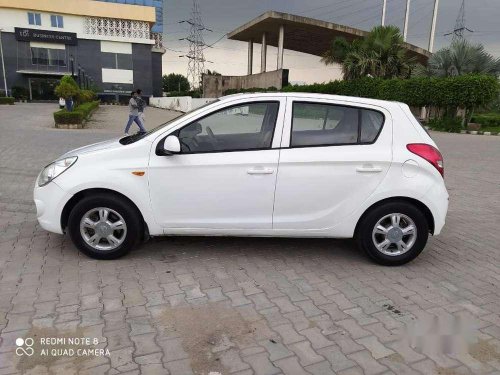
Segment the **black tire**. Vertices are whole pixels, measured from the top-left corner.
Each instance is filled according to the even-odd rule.
[[[361,220],[357,228],[356,239],[359,248],[363,250],[371,259],[380,264],[390,266],[398,266],[409,262],[416,258],[423,250],[427,242],[429,234],[429,226],[425,214],[417,207],[409,202],[399,201],[393,201],[382,204],[371,209],[367,212]],[[383,217],[395,213],[400,213],[409,217],[414,223],[417,229],[416,239],[412,247],[405,253],[398,255],[387,255],[378,250],[373,241],[372,236],[375,226]]]
[[[106,193],[101,193],[88,196],[79,201],[72,210],[69,216],[68,225],[68,231],[72,241],[79,250],[86,255],[94,259],[105,260],[117,259],[125,255],[139,244],[144,235],[144,225],[141,216],[136,207],[124,198],[117,195]],[[83,217],[88,211],[100,207],[104,207],[112,209],[121,215],[126,224],[127,229],[125,237],[122,243],[117,247],[111,250],[99,250],[92,247],[86,243],[80,231],[80,223]]]

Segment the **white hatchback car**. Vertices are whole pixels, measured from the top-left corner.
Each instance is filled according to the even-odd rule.
[[[184,115],[142,135],[138,134],[81,148],[67,153],[44,169],[39,176],[34,192],[39,223],[46,230],[61,234],[67,231],[78,248],[90,257],[101,259],[113,259],[122,256],[149,236],[170,235],[306,237],[356,238],[360,247],[377,262],[388,265],[403,264],[415,258],[424,248],[429,234],[438,235],[444,226],[448,205],[448,195],[443,178],[443,159],[433,141],[405,104],[360,98],[312,94],[273,93],[228,96]]]

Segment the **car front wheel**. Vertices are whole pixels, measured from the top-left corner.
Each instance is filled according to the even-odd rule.
[[[143,225],[140,216],[135,208],[124,198],[109,194],[102,194],[86,197],[76,204],[69,216],[68,225],[70,237],[77,248],[88,256],[97,259],[116,259],[126,254],[137,245],[142,237],[142,231]]]
[[[399,265],[404,264],[414,259],[423,251],[428,239],[429,229],[427,220],[423,212],[413,204],[405,202],[389,202],[374,208],[367,213],[359,224],[357,236],[357,241],[360,247],[376,262],[385,265]]]

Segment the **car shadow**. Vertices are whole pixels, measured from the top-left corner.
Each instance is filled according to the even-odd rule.
[[[369,259],[358,249],[355,242],[351,239],[295,238],[228,237],[211,237],[169,236],[167,237],[156,237],[151,239],[127,256],[127,258],[142,258],[146,257],[162,261],[173,262],[184,259],[195,258],[209,259],[218,258],[244,257],[256,259],[285,258],[289,259],[310,258],[320,258],[326,261],[345,263],[371,263]]]

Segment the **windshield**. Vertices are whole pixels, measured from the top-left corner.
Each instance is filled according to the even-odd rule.
[[[120,139],[120,144],[125,145],[130,144],[136,142],[141,139],[160,130],[169,125],[175,121],[179,120],[188,115],[194,112],[202,109],[218,101],[220,101],[217,99],[201,106],[184,113],[156,127],[150,130],[145,133],[137,133]]]

